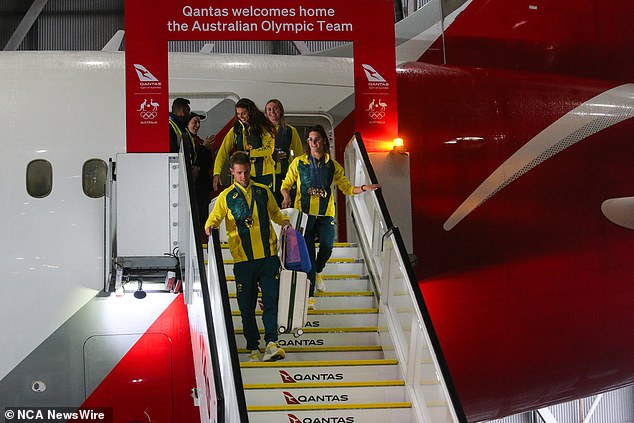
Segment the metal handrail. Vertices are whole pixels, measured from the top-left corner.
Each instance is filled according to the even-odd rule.
[[[389,280],[392,276],[391,257],[386,250],[384,243],[389,240],[393,251],[397,256],[397,272],[399,277],[406,280],[406,293],[398,293],[410,297],[413,310],[412,332],[418,326],[422,332],[418,340],[427,344],[435,366],[437,378],[441,383],[443,392],[446,399],[452,422],[466,422],[466,417],[461,405],[428,310],[421,292],[398,227],[393,225],[385,200],[379,189],[363,196],[348,197],[352,218],[356,228],[360,246],[368,264],[368,269],[374,281],[381,309],[385,309],[386,318],[399,315],[399,311],[389,301],[400,301],[399,297],[392,296],[395,282]],[[346,172],[353,185],[372,184],[379,183],[360,134],[356,133],[345,149],[345,162]],[[402,353],[409,345],[401,347],[401,360],[408,366],[419,366],[418,360],[407,360],[407,354]],[[376,209],[376,213],[363,209],[369,206]],[[395,343],[399,342],[398,335],[394,335]],[[417,369],[413,368],[412,373],[416,374]]]
[[[208,410],[208,416],[201,416],[203,421],[248,423],[247,410],[242,381],[235,338],[228,335],[234,333],[226,283],[219,282],[226,280],[224,272],[220,242],[218,232],[214,230],[208,244],[208,266],[205,266],[202,245],[202,226],[197,204],[189,155],[185,153],[181,142],[179,158],[180,178],[187,183],[179,183],[179,198],[180,210],[187,210],[184,217],[179,216],[179,255],[183,277],[185,300],[190,307],[190,322],[192,333],[200,337],[205,345],[201,345],[201,340],[192,338],[192,347],[203,362],[194,364],[197,368],[197,384],[198,396],[207,400],[214,410]],[[200,325],[191,322],[191,318],[198,318]],[[211,394],[215,398],[206,398]],[[210,381],[214,387],[209,386]]]

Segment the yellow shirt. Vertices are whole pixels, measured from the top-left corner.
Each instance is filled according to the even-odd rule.
[[[264,185],[250,181],[249,185],[245,188],[236,183],[222,191],[216,200],[214,207],[206,222],[205,227],[218,227],[226,217],[226,226],[231,254],[235,262],[259,259],[277,255],[277,237],[270,220],[272,220],[281,226],[288,218],[280,212],[279,208],[270,190]],[[247,223],[250,216],[253,224],[249,227]]]
[[[309,154],[303,154],[294,160],[289,167],[287,174],[281,186],[282,189],[289,189],[297,182],[297,194],[295,200],[294,207],[310,215],[317,215],[334,217],[335,213],[333,189],[333,183],[346,195],[352,195],[354,187],[345,176],[343,167],[333,159],[330,158],[329,154],[324,154],[322,166],[324,166],[324,186],[326,193],[326,197],[319,197],[308,195],[308,190],[311,186],[311,176]]]
[[[275,143],[273,135],[266,131],[264,131],[261,137],[261,146],[257,146],[260,140],[256,136],[247,134],[247,130],[241,122],[237,121],[241,129],[241,139],[238,140],[235,131],[235,125],[229,131],[224,138],[222,143],[218,151],[214,164],[213,175],[220,175],[225,162],[228,158],[234,149],[246,151],[252,159],[251,172],[251,177],[274,174],[275,170],[276,164],[272,157]],[[247,151],[243,148],[246,144],[255,145],[256,148]]]

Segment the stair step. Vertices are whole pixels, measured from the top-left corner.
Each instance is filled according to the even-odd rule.
[[[363,275],[356,273],[329,273],[321,275],[324,280],[339,279],[360,279],[367,278],[367,275]],[[226,275],[226,280],[227,282],[231,281],[235,281],[235,278],[232,273],[231,275]]]
[[[336,315],[339,314],[371,314],[378,313],[378,308],[369,307],[371,308],[363,308],[343,309],[345,308],[333,309],[308,310],[308,316]],[[236,309],[232,309],[231,313],[233,317],[234,316],[240,316],[240,312]],[[256,310],[256,315],[261,315],[263,311],[259,310]]]
[[[371,282],[367,276],[362,276],[356,279],[348,278],[342,279],[324,278],[326,286],[328,291],[339,292],[349,292],[370,291],[372,290],[372,286]],[[231,279],[227,279],[227,288],[229,293],[231,294],[236,292],[236,287],[235,280],[232,276]]]
[[[378,326],[361,326],[359,327],[310,327],[304,328],[304,334],[317,334],[332,333],[369,332],[373,333],[378,332]],[[234,332],[236,334],[243,334],[243,329],[236,328]],[[259,329],[259,334],[264,334],[264,329]],[[286,336],[286,334],[283,334],[279,336]]]
[[[346,262],[334,261],[328,263],[327,266],[329,273],[338,274],[350,274],[361,275],[366,273],[364,263],[360,261],[352,262]],[[224,261],[224,272],[227,277],[234,275],[233,270],[234,265],[232,260]],[[207,262],[204,263],[207,265]]]
[[[373,297],[373,291],[356,291],[352,292],[344,291],[326,291],[324,292],[315,292],[315,297]],[[229,293],[229,298],[232,299],[238,298],[237,297],[236,293]],[[262,292],[258,293],[258,297],[261,298],[261,293]]]
[[[385,386],[405,386],[405,382],[402,380],[368,380],[370,381],[350,382],[298,382],[291,385],[293,389],[309,388],[338,387],[362,387]],[[250,389],[254,390],[261,389],[284,389],[290,386],[288,383],[271,383],[269,384],[244,384],[244,389]]]
[[[316,293],[315,300],[315,305],[318,310],[337,310],[345,307],[349,307],[362,309],[373,308],[377,306],[376,301],[374,296],[366,292],[348,293],[340,293],[327,292],[323,293]],[[234,295],[230,295],[230,306],[232,310],[237,310],[238,308],[237,300]]]
[[[276,411],[272,411],[260,409],[254,410],[249,410],[249,423],[256,423],[287,422],[291,423],[318,422],[390,422],[409,423],[414,422],[411,404],[407,403],[393,403],[389,404],[365,404],[366,409],[359,405],[355,408],[349,408],[340,406],[330,409],[313,410],[284,408],[284,410]]]
[[[349,243],[341,242],[342,243],[335,242],[331,258],[338,258],[342,257],[347,258],[361,258],[361,254],[358,245]],[[229,244],[221,244],[221,248],[223,259],[232,259],[228,245]],[[206,255],[207,252],[207,246],[203,243],[203,250]]]
[[[308,346],[304,347],[290,346],[285,346],[284,349],[286,353],[286,360],[293,361],[313,361],[317,360],[321,361],[328,360],[369,360],[384,359],[385,356],[381,347],[377,345],[361,345],[357,346]],[[249,352],[246,348],[238,349],[240,361],[249,361]]]
[[[307,404],[292,405],[290,404],[278,406],[247,406],[247,411],[285,411],[308,410],[338,410],[361,409],[370,409],[401,408],[411,408],[411,402],[385,402],[383,403],[371,403],[349,404],[321,404],[317,405]]]
[[[349,257],[331,257],[327,263],[330,264],[347,264],[364,263],[364,259]],[[235,260],[231,258],[223,258],[223,265],[231,265],[235,264]]]
[[[379,341],[379,334],[375,331],[373,332],[340,332],[318,333],[305,333],[299,337],[295,337],[291,334],[280,334],[278,341],[279,345],[284,348],[292,346],[312,347],[313,346],[348,346],[371,345],[378,345]],[[236,343],[238,348],[246,348],[246,339],[242,336],[236,336]]]
[[[351,384],[303,384],[303,386],[289,386],[289,384],[251,385],[259,388],[245,388],[245,395],[248,406],[270,405],[274,406],[297,405],[352,404],[398,402],[404,402],[409,399],[402,381],[389,381],[397,383],[384,384],[380,381],[374,381],[373,384],[364,383],[359,385]]]
[[[354,243],[346,242],[334,242],[333,245],[334,248],[344,248],[348,247],[353,248],[358,248],[358,244]],[[227,242],[221,242],[221,249],[229,249],[229,246]],[[208,246],[209,245],[205,243],[201,245],[203,245],[203,249],[207,250]],[[319,247],[319,243],[316,243],[316,246]]]
[[[336,313],[337,310],[328,310],[328,314],[326,310],[315,310],[309,312],[304,330],[311,328],[328,327],[334,329],[338,327],[361,327],[376,326],[378,323],[378,311],[351,313],[340,313]],[[233,327],[237,329],[242,329],[242,322],[239,313],[233,316]],[[262,319],[256,319],[259,329],[263,329]]]
[[[281,382],[285,383],[308,382],[341,381],[349,381],[392,380],[400,378],[400,370],[395,359],[381,359],[377,360],[334,360],[312,361],[288,361],[284,360],[276,362],[240,362],[244,383],[272,383]]]

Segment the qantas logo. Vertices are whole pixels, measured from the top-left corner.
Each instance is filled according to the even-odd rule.
[[[602,93],[575,108],[550,125],[519,149],[486,178],[453,213],[442,226],[446,231],[450,231],[469,214],[507,186],[540,164],[557,154],[598,132],[634,116],[634,84],[625,84]]]
[[[280,374],[283,383],[295,383],[298,381],[329,381],[344,380],[344,374],[340,373],[306,373],[304,374],[298,373],[291,376],[287,371],[283,370],[278,370]]]
[[[299,405],[300,403],[290,392],[284,391],[283,390],[283,395],[285,400],[287,404],[292,405]]]
[[[386,81],[373,67],[368,64],[362,64],[366,77],[369,83],[370,82],[386,82]]]
[[[300,420],[296,415],[292,414],[287,414],[289,419],[289,423],[354,423],[356,419],[352,416],[348,416],[344,417],[343,416],[321,417],[317,417],[313,418],[311,417],[307,417]]]
[[[296,382],[287,372],[283,370],[279,370],[280,375],[283,383],[296,383]]]
[[[298,405],[304,403],[319,403],[342,402],[347,402],[349,399],[347,394],[342,394],[338,395],[334,394],[310,395],[299,395],[296,397],[288,391],[283,391],[283,395],[286,402],[290,405]]]
[[[157,82],[158,80],[153,74],[142,65],[140,64],[134,64],[135,69],[140,82]]]

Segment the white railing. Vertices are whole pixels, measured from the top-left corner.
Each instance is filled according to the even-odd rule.
[[[369,193],[347,197],[347,224],[353,226],[378,298],[380,314],[379,323],[381,343],[386,355],[398,359],[418,422],[455,423],[466,421],[459,403],[419,288],[406,252],[399,230],[393,226],[380,190]],[[366,151],[357,133],[345,149],[345,171],[351,183],[358,186],[377,182]]]
[[[247,422],[245,403],[235,341],[226,284],[220,282],[225,280],[220,243],[217,231],[213,233],[208,242],[208,265],[204,267],[203,252],[199,234],[201,230],[197,213],[192,213],[193,186],[187,182],[192,173],[188,171],[181,145],[179,157],[178,222],[178,254],[181,266],[185,301],[188,306],[197,392],[193,393],[200,408],[200,423]]]

